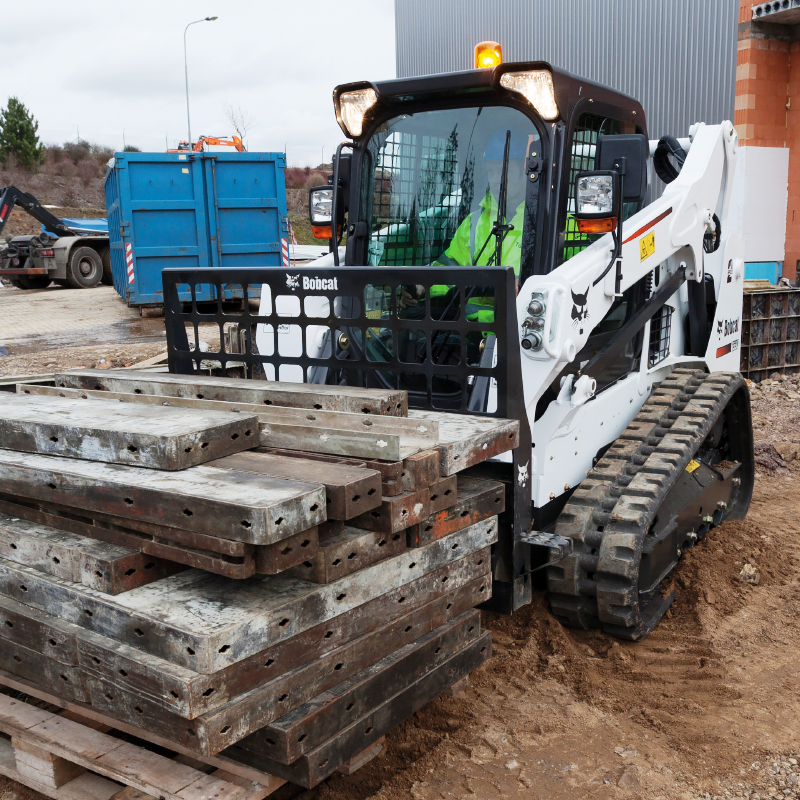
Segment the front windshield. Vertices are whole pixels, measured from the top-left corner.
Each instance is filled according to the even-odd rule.
[[[373,266],[433,265],[454,266],[481,266],[489,264],[513,267],[519,276],[525,215],[526,157],[539,152],[540,139],[534,123],[517,109],[501,106],[489,106],[430,111],[400,115],[382,124],[373,134],[365,151],[361,188],[362,221],[369,223],[370,235],[367,263]],[[500,191],[504,170],[506,145],[509,151],[505,173],[506,194],[504,204]]]

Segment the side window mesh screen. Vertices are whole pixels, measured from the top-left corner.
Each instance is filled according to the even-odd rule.
[[[589,114],[582,114],[571,138],[571,154],[566,225],[564,233],[564,245],[559,263],[569,260],[599,238],[603,234],[583,234],[578,231],[574,216],[574,186],[577,175],[581,172],[594,170],[596,159],[596,145],[599,134],[609,135],[633,131],[632,127],[606,117]]]

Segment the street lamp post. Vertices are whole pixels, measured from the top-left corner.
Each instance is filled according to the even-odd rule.
[[[184,30],[184,50],[185,72],[186,101],[187,109],[188,142],[191,149],[192,143],[190,118],[189,105],[188,76],[187,46],[186,48],[186,34],[190,26],[204,21],[214,21],[218,19],[218,16],[211,16],[189,23]]]

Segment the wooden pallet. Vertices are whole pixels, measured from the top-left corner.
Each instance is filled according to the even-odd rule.
[[[206,764],[166,756],[117,736],[86,720],[39,707],[5,693],[0,693],[0,730],[6,736],[0,739],[0,773],[57,800],[78,799],[107,800],[125,797],[156,797],[171,800],[258,800],[267,796],[277,789],[284,781],[265,775],[263,784],[211,767],[211,775]],[[123,790],[126,786],[142,794],[131,795]]]

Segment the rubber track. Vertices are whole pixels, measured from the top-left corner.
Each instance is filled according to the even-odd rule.
[[[639,608],[638,576],[643,540],[666,494],[703,442],[730,399],[745,382],[740,374],[677,369],[659,385],[627,428],[592,469],[572,496],[559,517],[554,533],[573,539],[573,553],[548,571],[549,600],[554,614],[567,625],[584,629],[600,628],[617,637],[640,639],[649,632]]]

